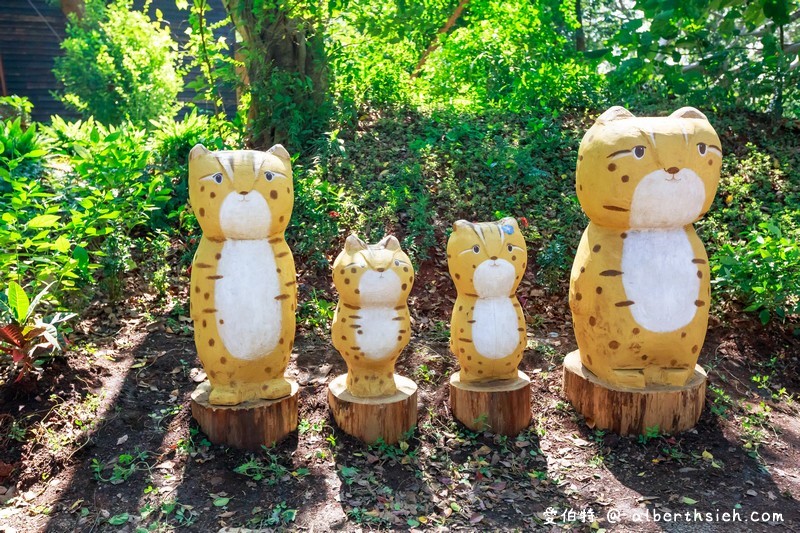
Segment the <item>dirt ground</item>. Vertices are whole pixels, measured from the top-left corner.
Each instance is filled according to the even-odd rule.
[[[160,308],[141,296],[116,305],[95,302],[73,334],[70,350],[50,363],[41,378],[0,390],[0,532],[69,531],[147,531],[336,530],[422,530],[771,531],[777,528],[800,531],[800,424],[797,405],[800,339],[779,328],[765,329],[747,319],[714,319],[699,361],[710,372],[706,407],[696,429],[674,436],[623,437],[589,429],[561,394],[561,360],[575,346],[564,296],[550,294],[526,282],[519,293],[530,322],[528,347],[521,367],[532,379],[532,424],[516,439],[469,431],[451,420],[447,382],[457,363],[448,352],[446,323],[453,296],[442,280],[422,277],[412,293],[415,336],[398,363],[398,371],[419,383],[419,424],[413,436],[396,446],[366,446],[337,430],[327,407],[326,383],[347,370],[322,329],[300,328],[288,373],[300,382],[300,429],[272,450],[252,453],[210,444],[190,416],[190,394],[204,377],[182,307]]]

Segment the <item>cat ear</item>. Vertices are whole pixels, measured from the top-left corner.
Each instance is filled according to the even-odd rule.
[[[518,230],[519,228],[518,223],[516,219],[512,217],[505,217],[498,222],[502,225],[509,225]]]
[[[273,154],[282,159],[289,160],[291,159],[291,157],[287,150],[280,144],[276,144],[269,149],[268,152]]]
[[[471,222],[464,220],[459,220],[454,223],[452,228],[454,232],[459,230],[460,229],[470,229],[474,226]]]
[[[394,251],[402,250],[400,244],[398,240],[395,236],[391,235],[387,235],[380,241],[379,246],[387,250]]]
[[[636,117],[633,114],[622,106],[613,106],[607,110],[603,113],[597,118],[596,123],[605,123],[617,120],[627,119]]]
[[[189,161],[193,160],[203,155],[209,154],[210,152],[204,145],[200,144],[196,144],[191,150],[189,154]]]
[[[355,234],[352,234],[347,237],[345,244],[345,249],[348,253],[352,253],[363,250],[367,249],[368,245]]]
[[[708,120],[706,116],[701,112],[695,108],[687,106],[688,107],[683,107],[677,110],[670,115],[670,118],[690,118],[697,119]]]

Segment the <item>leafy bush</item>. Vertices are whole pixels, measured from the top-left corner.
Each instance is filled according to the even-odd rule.
[[[132,10],[132,0],[115,0],[106,7],[104,0],[87,0],[86,13],[81,20],[71,15],[67,27],[67,37],[62,43],[65,54],[56,59],[54,73],[64,86],[63,101],[87,117],[92,116],[101,123],[116,124],[128,119],[138,126],[147,126],[149,119],[164,116],[172,116],[177,109],[177,96],[182,87],[182,81],[176,44],[160,20],[153,21],[145,14],[149,1],[141,12]]]
[[[14,95],[8,96],[0,96],[0,120],[6,120],[20,118],[23,125],[27,125],[30,121],[30,116],[33,106],[29,99],[25,97]]]
[[[758,229],[750,232],[745,236],[745,243],[735,246],[726,243],[712,259],[714,282],[720,291],[744,302],[746,306],[745,311],[757,312],[760,320],[765,324],[774,316],[782,320],[792,315],[800,315],[800,235],[800,231],[795,231],[793,235],[786,235],[779,226],[771,222],[763,222],[758,225]]]
[[[45,143],[37,133],[36,123],[25,127],[20,116],[15,119],[4,120],[0,122],[0,177],[3,181],[0,185],[0,190],[5,191],[9,189],[8,185],[11,180],[11,174],[19,175],[23,174],[28,175],[36,173],[40,168],[43,158],[46,154]]]
[[[72,318],[75,314],[57,313],[46,319],[36,317],[35,309],[48,292],[50,285],[47,286],[31,300],[24,290],[18,283],[10,281],[5,292],[5,300],[0,299],[0,367],[14,366],[18,369],[16,381],[20,380],[30,372],[40,367],[44,356],[61,349],[57,325]],[[5,360],[10,356],[10,361]]]

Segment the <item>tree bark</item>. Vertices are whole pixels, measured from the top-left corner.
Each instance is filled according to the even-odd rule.
[[[689,429],[697,423],[704,408],[706,384],[706,374],[698,364],[692,379],[684,387],[654,387],[647,389],[630,389],[610,386],[603,382],[581,364],[579,351],[566,355],[563,368],[563,392],[578,412],[582,414],[588,427],[609,430],[621,435],[645,435],[654,427],[662,434],[675,434]]]
[[[585,34],[583,26],[583,15],[582,11],[581,0],[576,0],[576,4],[575,11],[577,21],[579,25],[576,31],[576,50],[583,53],[586,49],[586,45]]]
[[[282,3],[263,11],[254,10],[254,0],[224,0],[225,7],[242,38],[241,56],[244,61],[246,73],[242,80],[249,85],[251,100],[248,116],[251,145],[265,149],[277,143],[285,143],[298,150],[308,134],[325,121],[328,86],[326,61],[321,20],[292,18]]]

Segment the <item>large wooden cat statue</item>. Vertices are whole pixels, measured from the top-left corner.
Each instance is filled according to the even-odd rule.
[[[348,391],[356,397],[376,397],[393,395],[397,390],[394,377],[394,366],[399,355],[410,339],[410,316],[407,301],[414,282],[414,269],[408,256],[402,251],[399,241],[393,236],[386,236],[377,244],[367,244],[355,235],[351,235],[346,239],[345,247],[333,264],[333,280],[340,297],[332,323],[332,338],[334,346],[346,361],[348,368],[346,383]]]
[[[710,298],[709,267],[705,249],[691,225],[709,209],[718,185],[722,156],[720,140],[704,114],[690,106],[677,110],[668,117],[636,117],[622,107],[614,107],[603,113],[586,133],[579,148],[576,185],[580,204],[591,221],[580,242],[571,273],[569,299],[581,362],[601,380],[613,386],[642,389],[652,386],[684,386],[692,376],[706,333]]]
[[[293,207],[292,173],[289,154],[280,144],[267,151],[210,151],[200,144],[191,149],[189,160],[189,197],[203,234],[192,265],[190,301],[197,351],[212,386],[208,402],[217,405],[235,405],[249,400],[281,398],[290,394],[291,388],[284,375],[293,346],[295,329],[296,287],[294,260],[284,237]]]

